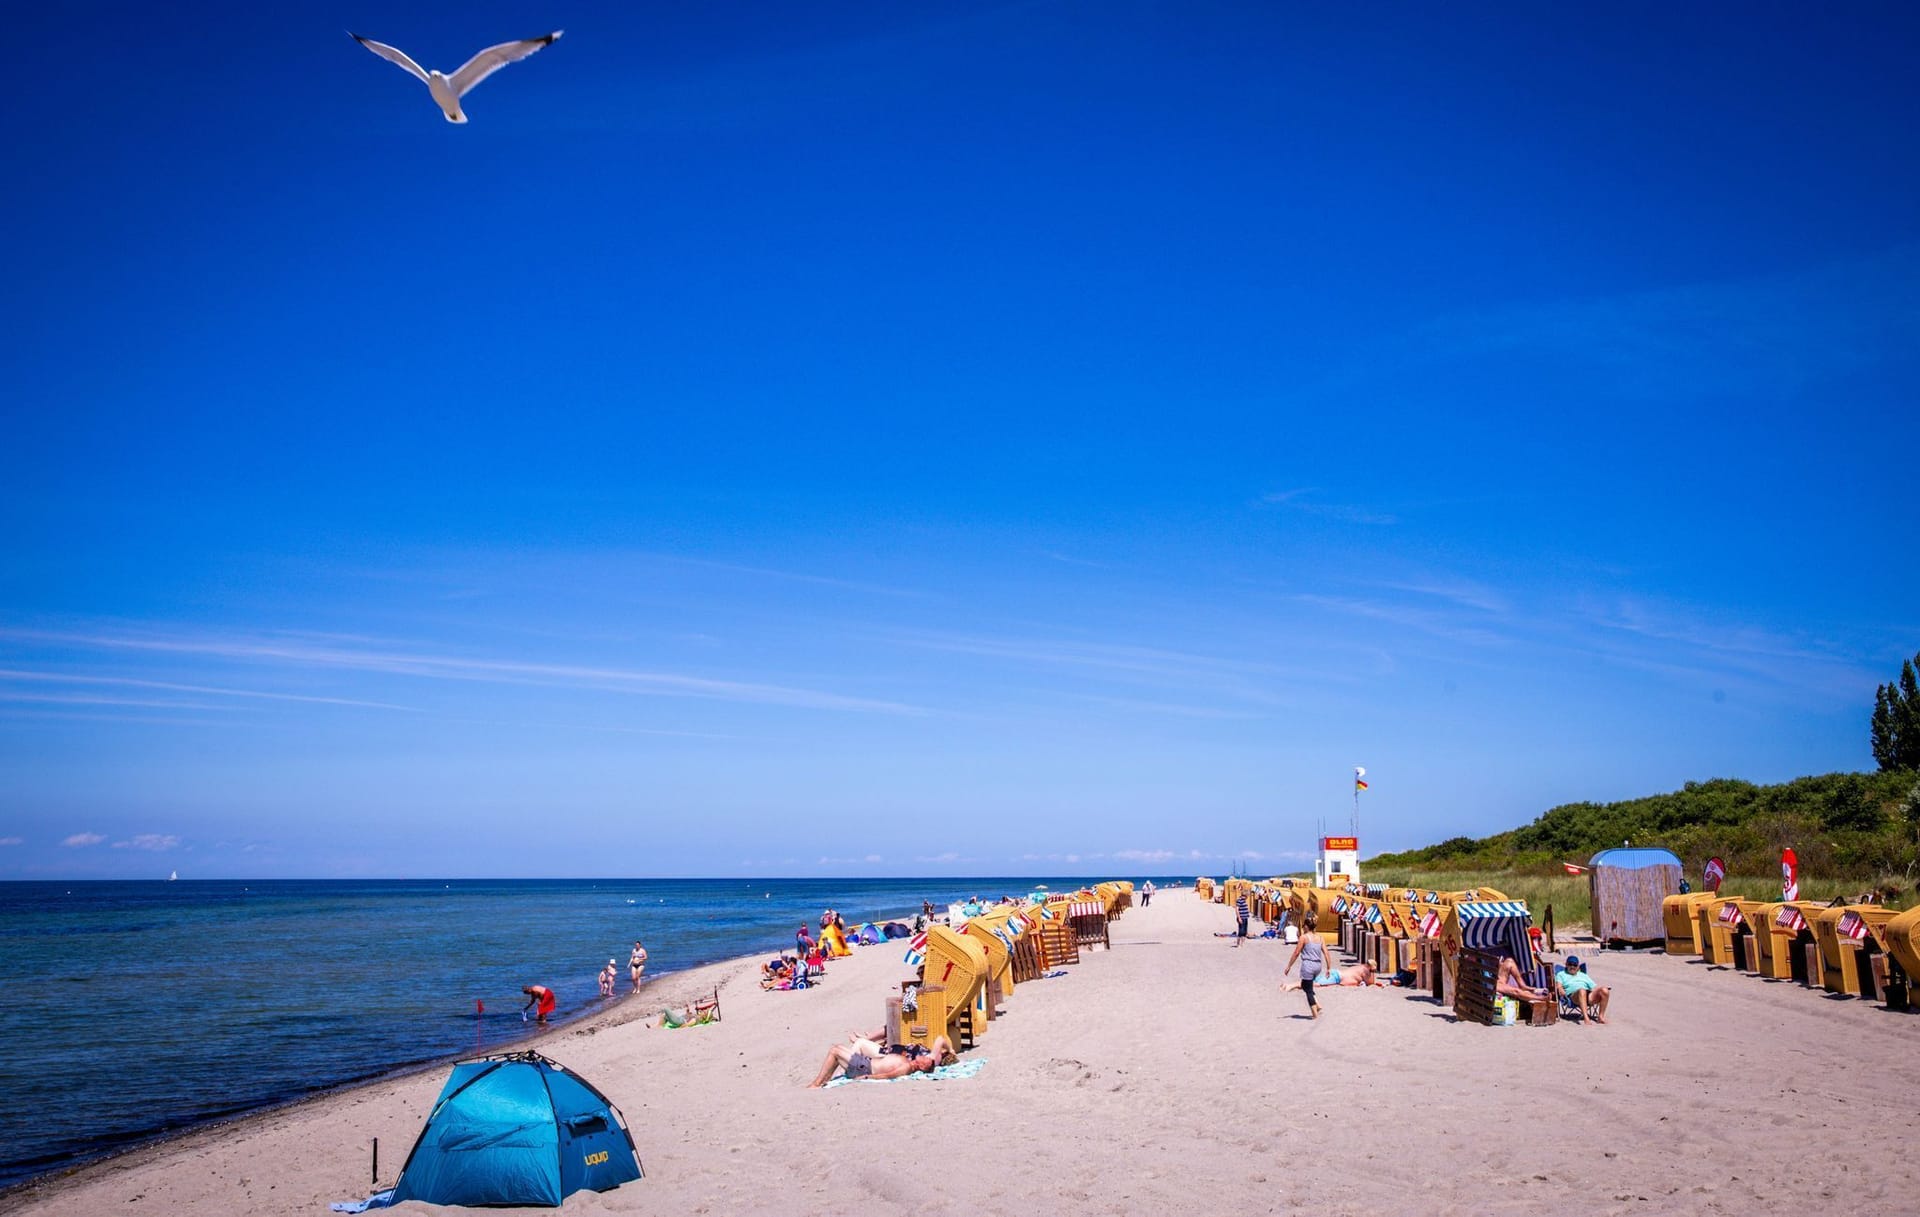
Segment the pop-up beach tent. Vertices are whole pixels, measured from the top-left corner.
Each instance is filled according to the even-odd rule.
[[[1589,872],[1593,933],[1604,944],[1664,941],[1666,931],[1663,914],[1664,898],[1679,892],[1682,870],[1679,858],[1666,849],[1633,847],[1608,849],[1591,856]]]
[[[605,1191],[643,1176],[632,1139],[614,1106],[590,1084],[565,1067],[533,1052],[521,1052],[456,1064],[402,1170],[390,1202],[418,1200],[436,1204],[475,1206],[559,1206],[566,1195],[578,1190]]]

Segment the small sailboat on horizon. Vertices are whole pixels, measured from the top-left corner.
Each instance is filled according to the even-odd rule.
[[[169,881],[177,881],[179,877],[177,870],[170,872]]]

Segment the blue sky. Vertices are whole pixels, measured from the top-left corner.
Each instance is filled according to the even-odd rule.
[[[1320,820],[1345,827],[1353,765],[1370,769],[1361,829],[1368,852],[1511,827],[1562,801],[1630,797],[1721,775],[1764,781],[1866,766],[1872,690],[1920,647],[1911,456],[1920,433],[1919,20],[1909,6],[1384,7],[1349,12],[1265,4],[475,5],[78,6],[21,14],[0,113],[13,148],[0,485],[0,877],[1192,872],[1296,868]],[[449,70],[485,43],[564,26],[567,37],[473,92],[466,127],[446,125],[420,85],[350,41],[350,27]]]

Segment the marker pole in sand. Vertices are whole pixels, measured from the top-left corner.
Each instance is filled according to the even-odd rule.
[[[372,1141],[372,1171],[371,1186],[377,1190],[378,1184],[378,1138],[374,1137]]]

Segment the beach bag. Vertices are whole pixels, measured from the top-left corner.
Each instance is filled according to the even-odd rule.
[[[1500,1024],[1506,1026],[1514,1026],[1518,1020],[1519,1006],[1517,999],[1510,997],[1505,997],[1501,1001]]]

